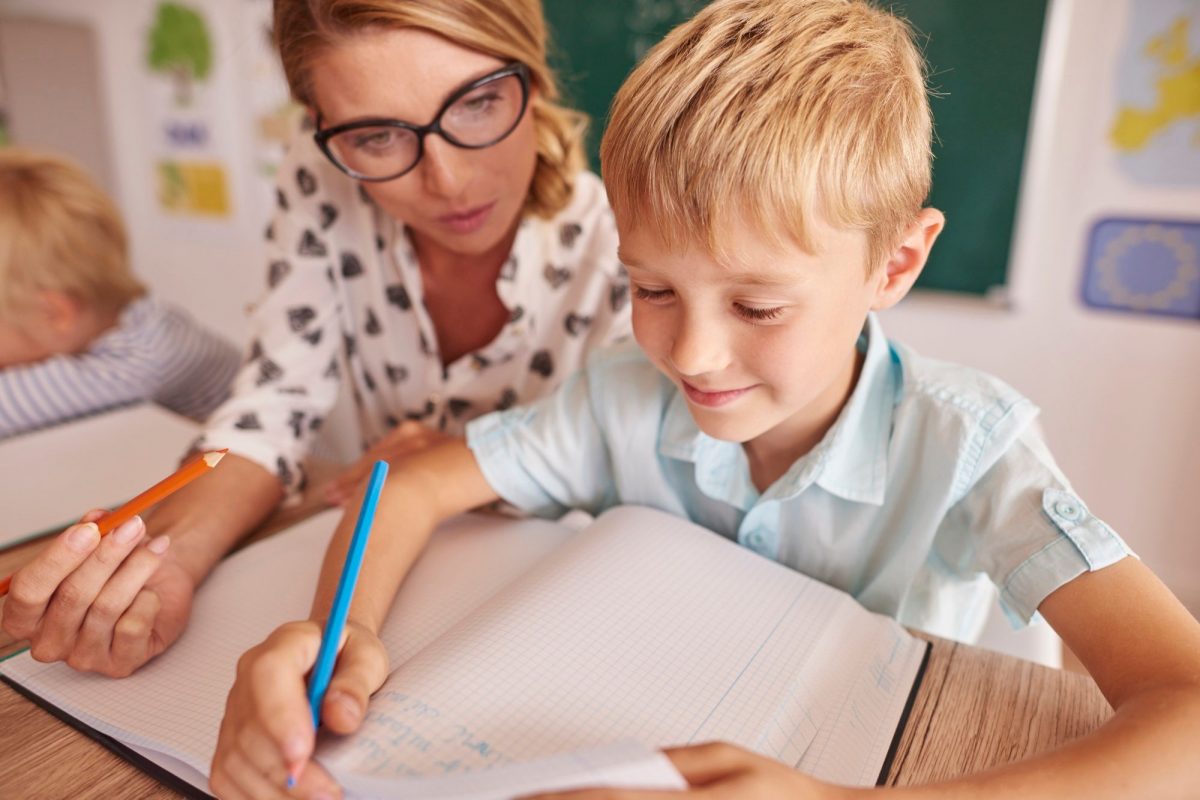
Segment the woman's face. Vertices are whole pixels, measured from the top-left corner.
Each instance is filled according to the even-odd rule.
[[[459,255],[482,255],[504,244],[517,222],[528,194],[536,162],[536,138],[532,112],[528,107],[516,128],[498,144],[481,149],[465,149],[452,145],[436,133],[425,136],[422,160],[408,173],[387,182],[362,182],[363,188],[383,210],[409,227],[419,248],[437,247]],[[501,61],[416,28],[362,33],[320,55],[312,65],[312,90],[323,129],[370,118],[392,118],[420,125],[430,123],[448,97],[459,88],[506,65]],[[530,86],[530,106],[536,89]]]

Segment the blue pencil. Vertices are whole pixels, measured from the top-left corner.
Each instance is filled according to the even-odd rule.
[[[376,462],[372,470],[367,491],[361,506],[329,616],[326,622],[318,655],[309,679],[308,694],[314,727],[320,727],[320,709],[331,679],[340,641],[345,624],[354,590],[360,571],[379,497],[388,472],[388,463],[382,460]],[[294,784],[295,776],[289,776],[288,782],[289,788]]]

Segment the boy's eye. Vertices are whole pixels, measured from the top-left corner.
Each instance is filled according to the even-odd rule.
[[[665,300],[673,293],[668,289],[649,289],[639,286],[634,286],[634,291],[635,295],[638,299],[650,301]]]
[[[776,319],[783,311],[783,307],[778,307],[760,308],[748,306],[735,302],[734,306],[737,313],[747,319],[762,321]]]

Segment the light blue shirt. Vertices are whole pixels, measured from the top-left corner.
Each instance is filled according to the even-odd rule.
[[[742,445],[709,437],[695,426],[684,398],[630,341],[599,352],[557,391],[532,405],[486,415],[467,426],[467,440],[491,486],[508,502],[538,516],[555,517],[574,507],[596,513],[618,504],[641,504],[686,517],[763,555],[851,594],[865,607],[934,634],[971,642],[977,637],[998,588],[1001,604],[1014,626],[1029,622],[1045,596],[1084,572],[1107,566],[1132,553],[1118,535],[1078,499],[1046,448],[1035,423],[1038,408],[1001,381],[977,371],[923,357],[887,339],[872,314],[858,345],[866,354],[859,380],[835,423],[817,446],[763,492],[756,491]]]

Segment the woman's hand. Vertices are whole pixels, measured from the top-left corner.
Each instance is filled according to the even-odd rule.
[[[377,459],[393,464],[402,459],[452,438],[444,433],[408,419],[374,445],[353,465],[329,482],[323,489],[325,499],[331,505],[343,505],[353,497],[357,488],[366,478]]]
[[[210,788],[219,798],[228,798],[341,797],[340,788],[318,764],[310,763],[316,741],[307,695],[306,677],[315,662],[320,645],[321,627],[314,621],[287,623],[239,659],[235,682],[229,695],[210,774]],[[353,732],[361,725],[370,695],[381,686],[387,674],[388,658],[382,643],[374,633],[352,622],[347,624],[344,642],[321,711],[321,722],[338,735]],[[288,791],[288,776],[299,776],[295,789]]]
[[[861,791],[823,783],[773,760],[726,743],[707,743],[664,751],[690,786],[685,792],[663,791],[641,791],[622,789],[595,789],[538,795],[525,800],[668,800],[685,797],[706,798],[713,800],[802,800],[821,798],[848,798]]]
[[[42,662],[63,661],[77,670],[124,678],[163,651],[178,638],[187,622],[195,586],[191,576],[168,556],[169,539],[164,535],[145,542],[145,525],[140,517],[132,518],[102,539],[94,522],[107,512],[96,508],[53,540],[34,560],[15,573],[0,622],[4,631],[18,640],[28,639],[33,657]]]

